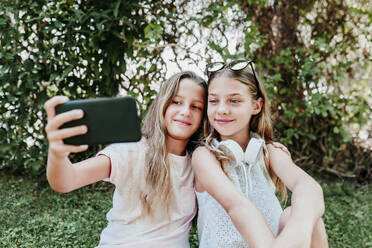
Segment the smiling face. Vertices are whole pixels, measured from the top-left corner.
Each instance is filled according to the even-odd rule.
[[[262,105],[262,99],[253,100],[249,91],[249,87],[241,82],[235,79],[223,76],[215,78],[210,82],[208,90],[208,108],[207,110],[209,123],[220,134],[221,140],[232,139],[239,143],[243,143],[249,139],[249,125],[252,115],[258,114],[260,112]]]
[[[204,97],[206,93],[204,88],[192,80],[187,78],[180,80],[179,86],[174,96],[166,110],[164,116],[165,125],[167,132],[166,137],[168,141],[179,141],[187,143],[190,138],[198,129],[203,117],[204,103]]]

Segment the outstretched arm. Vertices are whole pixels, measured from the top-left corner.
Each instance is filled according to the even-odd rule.
[[[230,217],[235,226],[247,242],[253,247],[271,247],[272,243],[274,240],[274,236],[267,225],[263,216],[260,211],[256,208],[252,202],[239,192],[237,190],[232,182],[230,181],[221,168],[220,163],[208,149],[204,147],[199,147],[194,152],[192,156],[192,165],[194,172],[196,183],[199,187],[198,190],[202,191],[206,190],[210,195],[220,203]]]
[[[280,149],[275,148],[271,145],[268,145],[268,149],[270,158],[270,164],[275,173],[292,192],[291,205],[291,212],[288,221],[276,239],[275,246],[280,247],[290,246],[297,247],[310,247],[312,233],[316,222],[320,219],[323,214],[325,209],[322,188],[313,178],[293,163],[292,159],[284,152]]]
[[[110,162],[109,158],[102,156],[88,159],[75,164],[72,164],[68,157],[71,152],[75,153],[85,151],[88,147],[87,145],[79,146],[67,145],[63,143],[63,139],[69,137],[76,135],[83,134],[87,131],[87,127],[81,126],[70,128],[59,129],[60,126],[69,121],[79,119],[83,117],[83,112],[78,110],[73,110],[57,115],[56,116],[54,107],[67,101],[67,97],[58,96],[52,98],[45,103],[45,109],[47,113],[48,122],[45,129],[49,144],[47,167],[47,178],[50,185],[53,189],[59,192],[64,193],[98,181],[108,177],[110,168]]]

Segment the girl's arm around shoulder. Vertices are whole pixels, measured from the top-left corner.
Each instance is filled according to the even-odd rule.
[[[207,191],[225,210],[238,230],[246,241],[253,247],[270,247],[274,239],[273,235],[266,223],[264,218],[260,211],[254,206],[252,202],[239,192],[231,181],[222,170],[220,163],[212,152],[205,147],[198,147],[194,152],[192,156],[192,165],[194,172],[197,190],[202,191]]]
[[[322,188],[313,178],[295,164],[294,163],[289,155],[281,150],[282,149],[275,148],[271,145],[268,145],[268,148],[270,160],[270,165],[275,173],[292,192],[291,205],[291,214],[288,222],[283,231],[288,228],[293,229],[300,229],[306,233],[306,235],[310,235],[316,222],[323,214],[325,209]]]

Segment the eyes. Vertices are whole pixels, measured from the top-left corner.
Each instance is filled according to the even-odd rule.
[[[232,99],[228,99],[227,102],[233,104],[237,104],[242,102],[242,100],[237,98],[230,98]],[[219,101],[219,99],[215,98],[211,98],[207,101],[211,104],[217,104]]]
[[[200,104],[201,105],[197,104],[192,104],[191,107],[193,109],[199,110],[203,110],[203,106]],[[176,100],[172,100],[172,104],[179,105],[183,104],[182,103],[182,101]]]

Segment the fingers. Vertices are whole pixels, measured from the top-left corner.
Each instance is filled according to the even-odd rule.
[[[61,157],[68,156],[69,153],[74,153],[81,152],[87,150],[88,146],[87,145],[77,146],[71,145],[67,145],[63,143],[63,139],[68,138],[73,136],[85,134],[88,130],[86,126],[84,125],[68,128],[58,129],[65,123],[74,120],[80,119],[84,116],[84,112],[79,109],[69,111],[56,115],[55,111],[55,107],[68,101],[68,98],[64,96],[57,96],[48,100],[44,105],[47,115],[47,119],[48,121],[45,129],[48,141],[49,141],[49,150],[55,155]]]
[[[86,126],[84,125],[79,126],[69,128],[65,128],[47,133],[47,137],[50,143],[55,141],[58,142],[66,138],[68,138],[74,136],[85,134],[88,130]]]
[[[56,131],[52,132],[48,135],[49,147],[49,151],[57,157],[67,157],[69,153],[75,153],[82,152],[88,149],[88,145],[79,145],[81,146],[64,144],[63,139],[73,136],[79,135],[83,134],[87,132],[87,130],[86,126],[79,126],[77,127],[70,128],[66,128]]]
[[[51,118],[55,117],[55,107],[60,104],[62,104],[68,101],[68,97],[64,96],[56,96],[52,98],[45,102],[44,107],[45,111],[46,110],[48,122]]]
[[[48,123],[45,130],[48,133],[52,131],[56,130],[65,123],[70,121],[80,119],[83,117],[84,113],[82,110],[78,109],[69,111],[56,115],[48,120]]]
[[[67,154],[64,156],[66,156],[70,153],[75,153],[82,152],[88,149],[88,145],[74,146],[76,145],[66,145],[62,143],[53,143],[49,146],[50,152],[51,152],[55,154]]]
[[[290,152],[289,151],[286,146],[285,146],[282,144],[278,142],[273,142],[272,145],[276,148],[280,149],[288,155],[291,156]]]
[[[86,126],[84,125],[80,125],[82,126],[79,126],[54,130],[47,132],[47,137],[49,142],[49,146],[50,152],[52,152],[55,156],[60,157],[64,157],[68,156],[69,153],[75,153],[82,152],[88,149],[88,145],[83,145],[79,146],[71,145],[64,144],[63,139],[68,138],[74,136],[85,134],[88,130]]]

